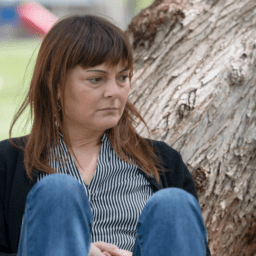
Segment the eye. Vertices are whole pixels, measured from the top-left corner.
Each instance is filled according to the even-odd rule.
[[[98,83],[94,81],[98,79],[102,80],[102,78],[100,77],[96,77],[98,78],[89,79],[87,79],[93,83],[93,84],[97,84]]]
[[[94,84],[97,84],[104,79],[100,78],[102,77],[96,77],[98,78],[87,79],[90,81]],[[120,77],[124,79],[121,79],[122,82],[126,82],[126,81],[129,76],[122,76]]]
[[[130,77],[128,76],[122,76],[122,78],[125,78],[123,82],[125,82],[127,79],[126,78]]]

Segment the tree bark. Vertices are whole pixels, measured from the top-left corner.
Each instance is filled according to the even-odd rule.
[[[208,234],[208,242],[212,255],[256,256],[256,114],[256,0],[194,0],[178,1],[156,0],[152,5],[142,11],[133,19],[126,32],[134,50],[134,76],[132,82],[132,88],[129,99],[139,110],[151,129],[154,139],[163,141],[181,153],[184,161],[193,176],[197,190],[200,204]],[[141,122],[136,128],[140,135],[147,137],[148,133]]]

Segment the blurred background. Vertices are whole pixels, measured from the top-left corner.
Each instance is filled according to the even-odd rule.
[[[20,106],[28,90],[33,71],[37,54],[44,36],[55,22],[60,18],[67,15],[82,14],[88,13],[105,16],[124,31],[130,23],[133,17],[137,15],[141,10],[149,6],[155,0],[44,0],[30,1],[0,0],[0,141],[9,138],[9,131],[11,123],[16,112]],[[30,109],[28,106],[26,110],[22,115],[14,126],[12,137],[19,137],[30,133],[32,121],[27,125],[27,130],[23,129],[30,114]]]

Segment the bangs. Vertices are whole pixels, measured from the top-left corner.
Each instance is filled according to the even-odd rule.
[[[102,25],[99,21],[90,16],[86,16],[78,20],[81,22],[86,23],[85,29],[79,31],[79,35],[76,37],[77,41],[69,55],[70,59],[68,62],[70,64],[68,68],[73,68],[77,65],[80,65],[84,68],[92,67],[106,63],[108,66],[113,67],[117,66],[121,60],[123,65],[126,68],[132,69],[133,62],[131,49],[127,43],[127,40],[125,39],[122,31],[119,31],[119,27],[115,30],[111,27],[107,26],[106,24]],[[83,27],[79,23],[80,28]]]

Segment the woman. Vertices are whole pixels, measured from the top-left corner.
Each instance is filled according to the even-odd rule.
[[[140,120],[146,124],[136,109],[128,100],[133,70],[132,49],[125,34],[117,27],[101,17],[91,15],[66,17],[55,24],[43,40],[38,56],[28,94],[10,128],[9,140],[0,141],[0,255],[36,256],[45,255],[124,256],[211,255],[207,244],[207,235],[193,180],[179,153],[163,142],[144,139],[135,132],[135,120]],[[29,103],[35,119],[29,136],[11,139],[11,133],[14,123]]]

